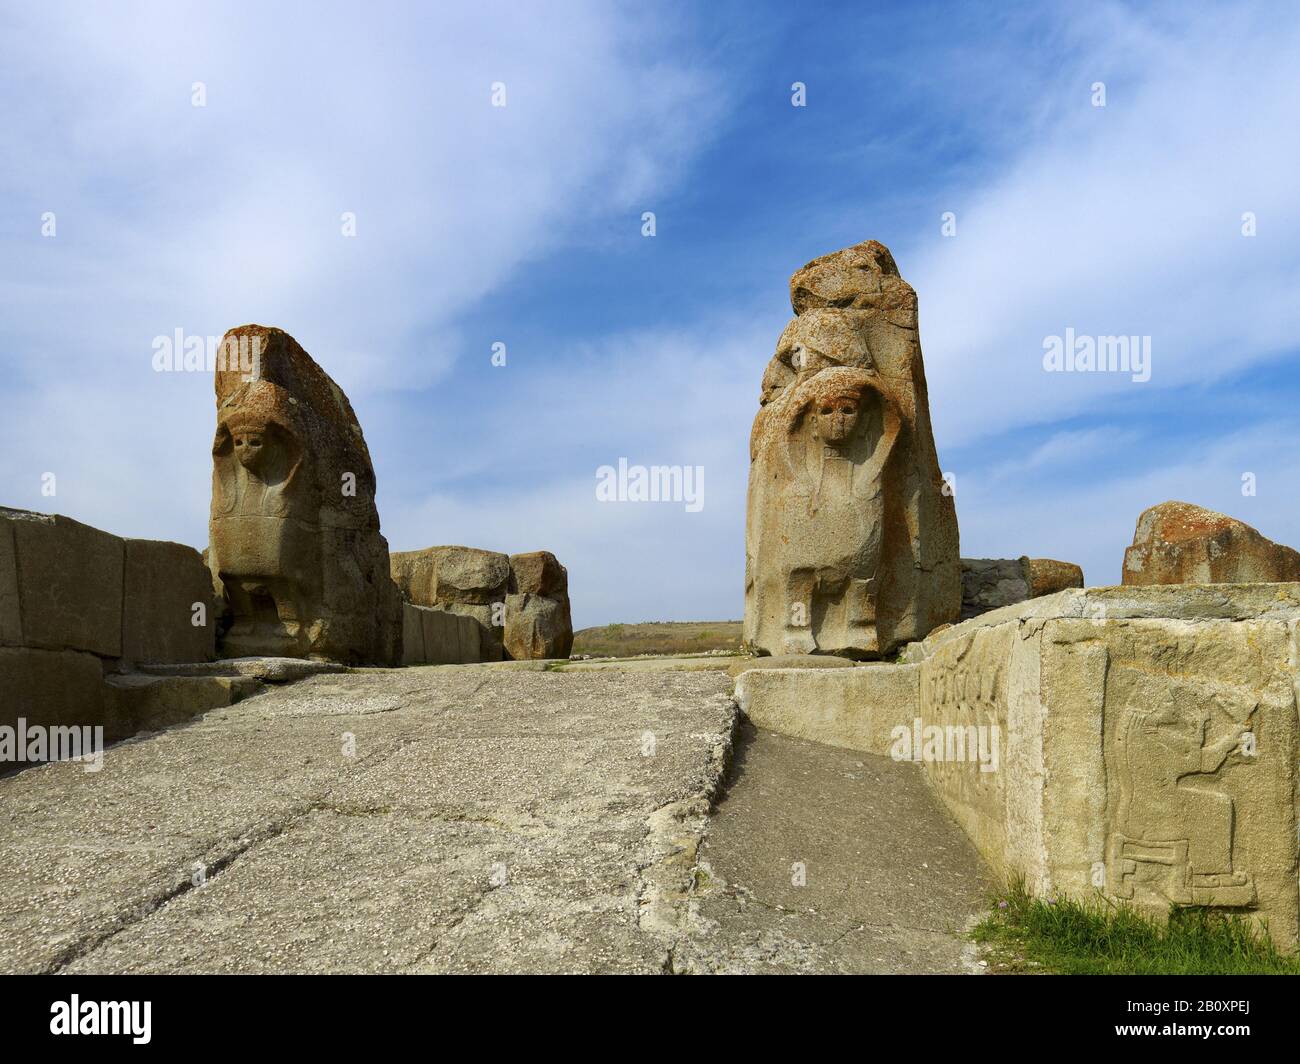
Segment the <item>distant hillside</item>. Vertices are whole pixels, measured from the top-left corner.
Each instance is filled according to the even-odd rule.
[[[739,651],[742,632],[742,621],[714,621],[710,622],[651,622],[607,625],[580,630],[575,635],[572,653],[603,657],[627,657],[645,654],[672,654],[699,653],[714,650]]]

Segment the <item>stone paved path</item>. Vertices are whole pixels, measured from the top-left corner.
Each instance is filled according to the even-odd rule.
[[[723,672],[619,671],[562,672],[464,666],[318,675],[108,750],[99,774],[75,764],[40,766],[0,780],[0,972],[561,972],[961,970],[960,943],[945,932],[965,919],[978,883],[978,870],[956,831],[907,767],[768,735],[741,741],[737,776],[710,829],[710,797],[718,790],[737,720]],[[809,885],[792,894],[779,885],[793,859],[807,860]],[[774,916],[786,897],[819,916]],[[911,820],[910,843],[897,847],[898,819]]]

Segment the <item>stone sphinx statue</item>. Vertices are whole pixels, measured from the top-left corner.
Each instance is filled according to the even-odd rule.
[[[915,297],[881,244],[869,242],[814,261],[793,276],[790,289],[796,316],[786,327],[764,375],[750,446],[751,467],[747,508],[745,640],[754,650],[774,654],[828,653],[857,658],[878,657],[957,618],[961,602],[957,530],[953,499],[944,492],[929,424],[927,398],[916,329]]]
[[[400,601],[389,574],[389,557],[374,502],[375,477],[361,429],[344,394],[292,338],[278,329],[248,326],[229,332],[223,342],[253,342],[260,352],[252,374],[217,368],[217,429],[213,447],[213,482],[208,563],[228,610],[220,652],[225,656],[273,655],[321,658],[359,664],[396,664],[400,655]]]

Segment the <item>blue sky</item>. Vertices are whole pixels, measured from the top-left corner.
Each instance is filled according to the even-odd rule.
[[[740,617],[747,440],[763,368],[790,313],[786,281],[809,258],[872,237],[887,243],[920,298],[922,339],[941,465],[955,477],[963,555],[1057,557],[1082,563],[1089,584],[1114,584],[1139,511],[1171,497],[1220,509],[1299,546],[1296,355],[1300,333],[1300,7],[1280,4],[515,4],[0,5],[0,504],[64,513],[117,533],[205,545],[214,401],[206,374],[153,372],[152,341],[161,334],[215,335],[252,320],[291,331],[353,398],[377,468],[382,525],[394,550],[457,542],[510,551],[550,548],[569,566],[575,623]],[[1043,372],[1043,338],[1065,331],[1151,336],[1152,378]],[[704,466],[705,506],[596,502],[596,469],[618,462]],[[790,106],[795,81],[807,85],[807,107]],[[356,237],[341,236],[341,213],[356,214]],[[656,212],[656,236],[641,236],[643,211]],[[505,83],[506,107],[491,107],[492,83]],[[506,343],[506,366],[490,364],[493,342]],[[40,493],[45,472],[57,474],[57,496]],[[1243,213],[1254,212],[1258,235],[1242,236]],[[1093,83],[1105,83],[1106,107],[1093,107]],[[940,233],[946,211],[956,213],[956,236]]]

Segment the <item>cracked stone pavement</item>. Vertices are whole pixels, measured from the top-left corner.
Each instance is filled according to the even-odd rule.
[[[565,972],[970,970],[957,930],[982,901],[982,872],[960,833],[929,795],[913,767],[738,728],[729,679],[722,671],[551,671],[481,665],[318,674],[187,723],[110,747],[97,774],[75,763],[40,766],[0,780],[0,972]],[[794,860],[807,861],[807,886],[788,885]],[[737,734],[736,779],[719,791]]]

